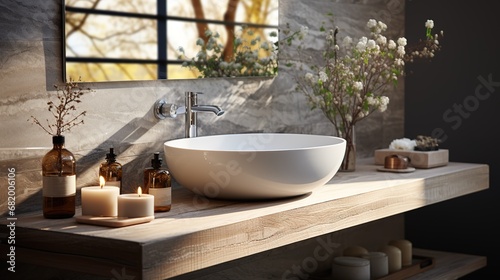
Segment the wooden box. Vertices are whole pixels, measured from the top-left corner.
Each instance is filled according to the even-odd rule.
[[[447,165],[449,160],[449,151],[446,149],[441,149],[434,151],[410,151],[391,149],[379,149],[374,151],[374,159],[376,165],[384,165],[385,157],[396,154],[397,155],[407,156],[410,160],[409,165],[416,168],[420,168],[424,169]]]

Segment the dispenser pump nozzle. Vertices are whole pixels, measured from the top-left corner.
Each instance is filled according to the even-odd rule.
[[[153,168],[157,169],[161,167],[162,163],[162,159],[160,158],[159,157],[159,152],[155,152],[157,153],[154,153],[154,157],[151,161],[151,164]]]
[[[106,160],[109,162],[115,162],[116,160],[116,154],[114,154],[114,148],[110,148],[110,152],[106,154]]]

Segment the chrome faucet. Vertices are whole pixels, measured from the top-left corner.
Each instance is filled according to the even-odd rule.
[[[154,108],[154,113],[156,117],[160,119],[164,119],[167,117],[175,118],[179,114],[185,114],[185,137],[190,138],[197,137],[197,112],[211,112],[218,116],[224,115],[224,111],[217,106],[213,105],[198,105],[197,98],[199,94],[202,94],[202,92],[185,92],[185,106],[178,107],[178,106],[174,104],[170,104],[166,103],[163,99],[156,101]]]

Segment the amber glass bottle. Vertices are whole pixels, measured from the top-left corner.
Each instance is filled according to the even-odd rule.
[[[102,176],[105,180],[107,186],[115,186],[120,188],[120,193],[122,193],[122,165],[116,161],[116,154],[114,154],[114,148],[110,148],[110,152],[106,154],[106,161],[102,163],[99,168],[99,176]]]
[[[74,155],[64,147],[65,139],[63,135],[53,136],[53,149],[48,152],[42,159],[43,193],[43,214],[45,218],[55,219],[62,218],[69,218],[74,216],[75,212],[76,177],[76,164]]]
[[[154,154],[154,157],[151,161],[151,167],[146,168],[144,171],[144,181],[145,191],[150,194],[154,196],[154,206],[155,212],[165,212],[171,210],[171,177],[169,171],[165,169],[161,168],[162,160],[159,156],[158,152]]]

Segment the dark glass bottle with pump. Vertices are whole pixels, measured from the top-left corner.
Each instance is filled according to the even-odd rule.
[[[151,167],[146,168],[144,171],[144,181],[145,191],[150,194],[154,196],[154,212],[165,212],[171,210],[171,176],[168,170],[161,168],[162,160],[159,156],[159,152],[154,153],[154,157],[151,161]]]
[[[106,161],[102,163],[99,168],[99,176],[102,176],[105,180],[107,186],[115,186],[120,188],[120,193],[122,193],[122,165],[116,161],[116,155],[114,152],[114,148],[110,148],[110,152],[106,154]]]
[[[43,193],[43,216],[50,219],[69,218],[74,216],[75,212],[76,182],[76,163],[74,155],[64,147],[65,139],[63,135],[55,135],[52,140],[53,144],[53,149],[48,152],[42,159]]]

